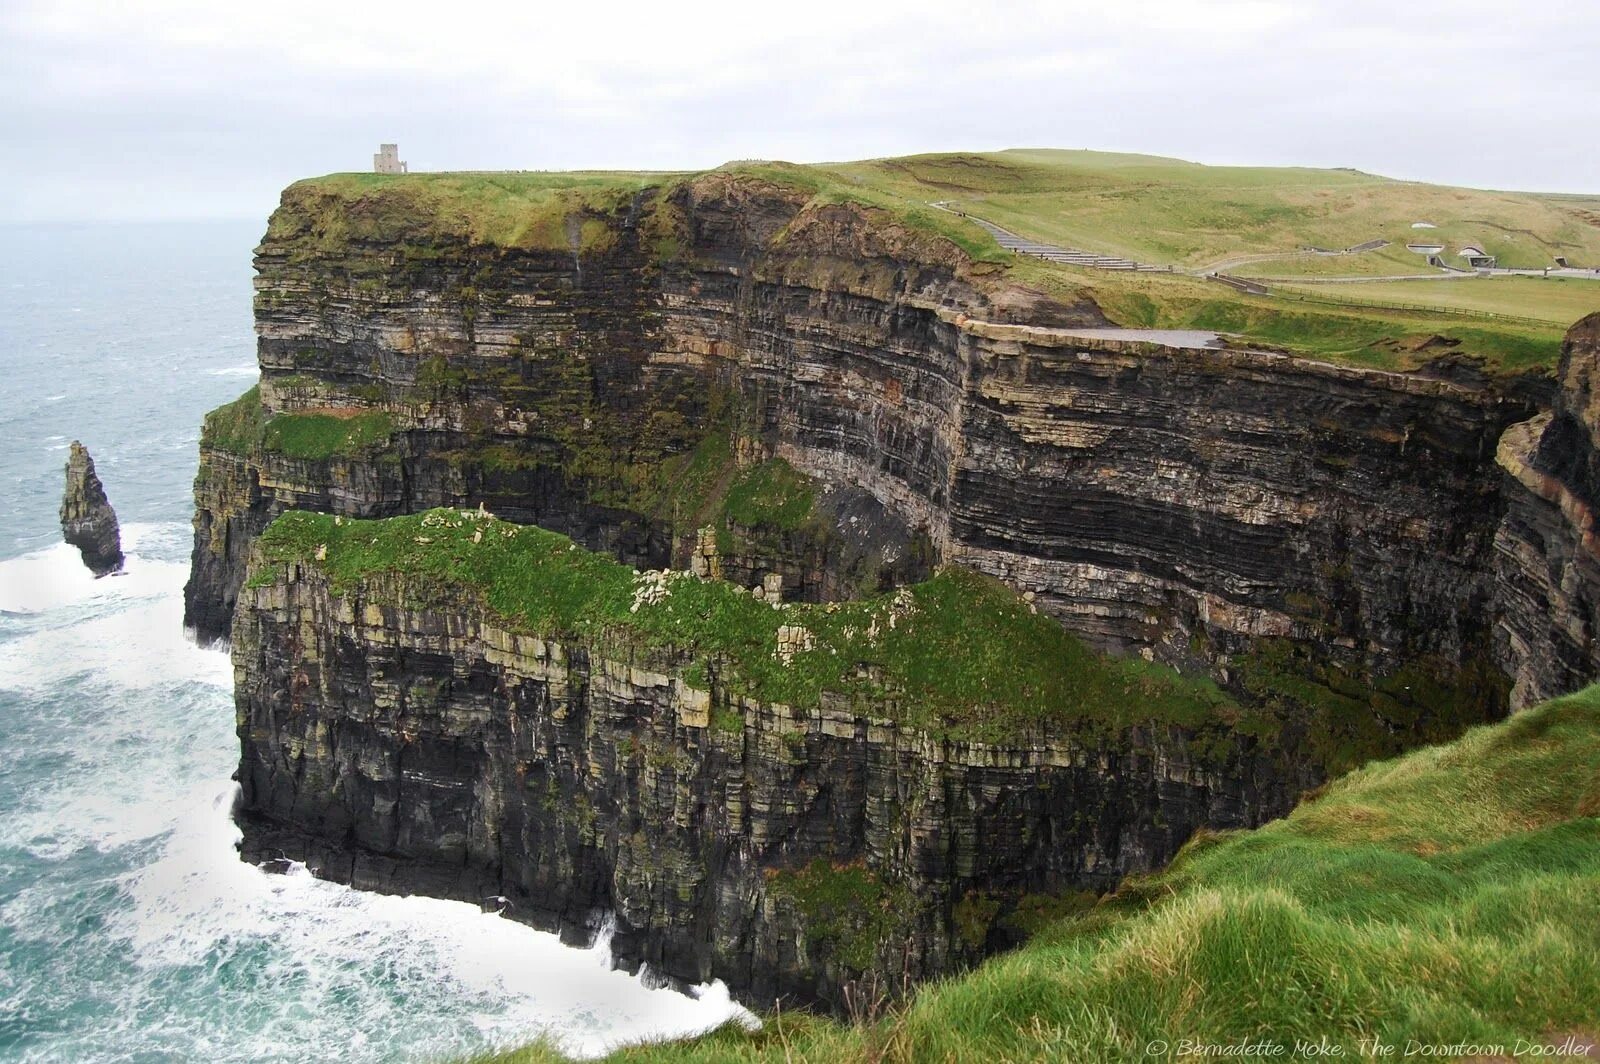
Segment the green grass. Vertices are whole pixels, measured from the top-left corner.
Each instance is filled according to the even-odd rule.
[[[676,176],[664,172],[463,172],[396,175],[342,173],[296,182],[283,192],[282,207],[270,221],[266,242],[303,252],[345,252],[353,245],[370,242],[404,245],[414,254],[426,254],[432,248],[459,243],[554,250],[594,250],[610,242],[611,228],[594,216],[623,209],[642,190],[659,186]]]
[[[371,573],[399,572],[420,596],[457,592],[473,596],[514,628],[550,636],[570,635],[668,649],[682,656],[687,671],[714,671],[731,690],[804,708],[818,705],[825,690],[859,700],[865,710],[940,734],[982,739],[1009,738],[1037,726],[1116,729],[1147,720],[1216,730],[1239,713],[1208,680],[1189,680],[1161,667],[1102,658],[996,581],[960,569],[946,569],[924,584],[850,603],[769,605],[728,584],[673,574],[664,600],[634,608],[641,578],[610,558],[581,549],[561,535],[446,509],[379,521],[353,521],[305,512],[285,513],[260,538],[266,561],[321,565],[338,591],[352,589]],[[776,657],[778,627],[797,624],[811,631],[815,645],[786,664]],[[278,578],[270,563],[249,578],[257,585]]]
[[[1031,238],[1150,262],[1199,269],[1241,256],[1288,252],[1307,245],[1342,248],[1377,238],[1392,240],[1391,247],[1356,256],[1304,256],[1291,259],[1303,273],[1426,272],[1419,257],[1403,249],[1405,241],[1423,238],[1484,243],[1507,266],[1543,267],[1561,253],[1577,262],[1600,264],[1600,227],[1563,198],[1423,185],[1336,169],[1214,167],[1159,157],[1052,149],[917,156],[821,166],[829,183],[907,211],[931,200],[945,201]],[[1480,321],[1369,308],[1312,308],[1292,300],[1242,296],[1214,283],[1180,275],[1129,276],[1000,255],[1010,278],[1071,298],[1088,293],[1118,325],[1214,329],[1236,333],[1242,340],[1321,358],[1381,368],[1409,369],[1428,360],[1408,353],[1432,335],[1456,341],[1462,352],[1482,357],[1490,371],[1517,372],[1554,366],[1564,325],[1582,316],[1548,291],[1508,287],[1494,312],[1550,321],[1547,326]],[[1432,302],[1440,293],[1426,300],[1384,296],[1382,302]],[[1411,230],[1419,220],[1434,222],[1437,230]]]
[[[267,418],[261,406],[259,386],[254,386],[237,399],[208,413],[203,424],[201,447],[242,455],[264,450],[293,458],[314,460],[366,452],[387,442],[393,433],[392,416],[382,411],[346,411],[315,413],[280,414]]]
[[[1443,275],[1443,271],[1428,265],[1426,257],[1407,250],[1403,243],[1392,243],[1385,247],[1355,254],[1334,256],[1303,253],[1280,256],[1257,258],[1227,266],[1224,272],[1246,277],[1276,278],[1287,277],[1331,277],[1387,275],[1394,276],[1416,274]]]
[[[1506,266],[1544,267],[1560,254],[1581,265],[1600,265],[1600,231],[1591,202],[1581,198],[1436,186],[1341,170],[1210,166],[1162,157],[1084,151],[1011,150],[991,153],[950,153],[805,166],[778,162],[736,162],[721,169],[800,190],[818,203],[851,202],[889,210],[918,230],[950,239],[976,261],[1003,261],[1005,256],[981,229],[927,204],[943,200],[1016,231],[1043,240],[1160,264],[1203,269],[1237,256],[1292,253],[1305,246],[1343,248],[1374,239],[1389,239],[1393,246],[1371,254],[1400,268],[1422,262],[1402,247],[1408,240],[1440,240],[1453,249],[1466,241],[1483,245]],[[561,249],[572,245],[566,219],[576,213],[615,210],[640,190],[699,176],[680,172],[424,172],[410,175],[336,174],[295,183],[285,193],[286,212],[274,222],[268,239],[310,239],[336,245],[352,240],[465,239],[484,244]],[[1303,269],[1337,274],[1372,256],[1300,257]],[[1437,229],[1412,230],[1413,221],[1432,221]]]
[[[820,858],[797,870],[773,870],[768,880],[773,895],[793,899],[804,919],[807,941],[824,955],[831,956],[858,972],[871,967],[877,944],[905,932],[916,909],[916,899],[908,887],[889,885],[859,862],[836,865]]]
[[[1294,251],[1306,245],[1340,249],[1378,238],[1402,245],[1413,239],[1438,239],[1453,248],[1467,241],[1483,244],[1507,266],[1544,267],[1559,253],[1585,265],[1600,265],[1600,231],[1562,198],[1421,184],[1344,170],[1210,166],[1169,158],[1083,151],[1012,150],[999,152],[940,154],[839,164],[831,172],[882,192],[914,200],[951,200],[964,209],[1020,233],[1056,243],[1161,264],[1203,269],[1233,256]],[[1320,259],[1335,273],[1346,257]],[[1436,230],[1412,230],[1414,221],[1434,222]]]
[[[1068,280],[1072,287],[1062,294],[1087,294],[1097,302],[1112,321],[1132,327],[1205,329],[1230,334],[1241,346],[1261,346],[1328,361],[1387,370],[1414,370],[1447,351],[1478,357],[1490,372],[1513,373],[1554,368],[1565,329],[1555,324],[1544,326],[1359,306],[1333,306],[1281,298],[1240,295],[1214,282],[1182,276],[1121,274],[1081,270]],[[1015,277],[1050,292],[1059,282],[1056,270],[1035,259],[1014,265]],[[1318,298],[1340,298],[1331,286],[1305,287]]]
[[[776,162],[744,162],[726,165],[723,170],[802,190],[811,195],[808,206],[819,207],[834,204],[852,204],[883,211],[918,233],[947,241],[959,248],[973,263],[1005,264],[1011,258],[986,231],[944,210],[930,206],[927,197],[887,182],[866,180],[845,168],[822,165],[803,166]]]
[[[766,526],[788,531],[798,529],[812,517],[815,500],[814,482],[808,477],[796,471],[783,459],[772,459],[742,471],[733,481],[724,500],[724,511],[728,519],[745,527]]]
[[[1408,304],[1459,310],[1474,314],[1505,315],[1540,319],[1564,329],[1586,315],[1600,309],[1600,280],[1554,277],[1499,276],[1463,278],[1440,281],[1377,281],[1332,285],[1285,286],[1286,288],[1320,299],[1347,301],[1351,303]]]
[[[345,415],[323,413],[279,414],[264,423],[261,442],[267,451],[301,459],[322,459],[338,455],[357,454],[387,441],[393,430],[391,416],[384,412],[365,412]]]
[[[713,519],[713,511],[732,474],[734,463],[731,440],[725,423],[714,426],[690,451],[670,458],[658,464],[658,474],[653,481],[655,493],[644,493],[644,510],[667,524],[677,534],[687,533]]]
[[[696,1040],[623,1049],[611,1058],[627,1062],[848,1061],[1069,1061],[1084,1064],[1177,1060],[1182,1043],[1283,1046],[1282,1059],[1306,1059],[1296,1042],[1339,1046],[1338,1059],[1371,1058],[1372,1045],[1394,1046],[1390,1059],[1460,1059],[1461,1053],[1422,1056],[1408,1046],[1502,1044],[1511,1056],[1521,1038],[1550,1044],[1573,1032],[1593,1042],[1600,1031],[1600,699],[1599,687],[1522,712],[1505,723],[1475,730],[1456,742],[1365,767],[1340,779],[1285,819],[1253,832],[1200,835],[1161,873],[1131,880],[1098,905],[1050,921],[1024,946],[966,974],[923,988],[909,1004],[872,1023],[849,1025],[792,1013],[768,1017],[757,1033],[731,1026]],[[560,1059],[548,1045],[485,1059],[483,1064],[529,1064]]]
[[[266,420],[261,406],[259,385],[254,385],[235,400],[210,411],[204,418],[201,437],[201,447],[240,455],[247,454],[259,445]]]

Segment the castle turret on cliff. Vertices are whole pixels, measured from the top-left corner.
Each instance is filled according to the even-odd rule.
[[[380,151],[374,155],[374,172],[382,174],[403,174],[408,172],[407,164],[398,157],[398,145],[391,143],[380,144]]]

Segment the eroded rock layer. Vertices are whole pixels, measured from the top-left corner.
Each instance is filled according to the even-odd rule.
[[[305,230],[319,217],[314,190],[291,189],[259,254],[260,416],[327,411],[376,421],[383,448],[309,457],[257,447],[235,455],[209,438],[197,493],[197,545],[187,618],[208,638],[224,634],[248,542],[277,511],[302,506],[367,517],[482,502],[499,515],[557,530],[640,565],[686,564],[698,523],[650,471],[691,452],[720,424],[731,433],[738,462],[776,455],[854,501],[831,542],[766,528],[728,546],[724,566],[743,577],[778,568],[809,598],[892,583],[931,561],[956,561],[1003,577],[1097,643],[1225,669],[1223,658],[1262,636],[1314,640],[1362,672],[1425,658],[1445,668],[1490,656],[1492,544],[1504,504],[1492,457],[1501,431],[1536,411],[1492,382],[1456,382],[1319,365],[1282,356],[1086,340],[1055,327],[1095,320],[1093,306],[1067,306],[988,285],[957,250],[848,206],[815,207],[780,187],[714,174],[594,219],[606,236],[590,253],[481,247],[316,243]]]

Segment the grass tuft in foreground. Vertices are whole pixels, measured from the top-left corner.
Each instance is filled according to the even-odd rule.
[[[1095,908],[1048,923],[1027,945],[958,978],[924,988],[906,1007],[870,1024],[846,1025],[805,1015],[769,1016],[757,1033],[730,1026],[694,1041],[625,1048],[611,1059],[630,1062],[843,1061],[1068,1061],[1085,1064],[1196,1058],[1196,1047],[1264,1046],[1254,1057],[1307,1060],[1306,1046],[1324,1047],[1319,1059],[1550,1059],[1531,1046],[1594,1043],[1600,1032],[1600,716],[1600,687],[1592,687],[1443,745],[1354,771],[1286,818],[1256,831],[1198,836],[1163,873],[1130,881]],[[547,1046],[485,1059],[479,1064],[534,1064],[561,1059]]]

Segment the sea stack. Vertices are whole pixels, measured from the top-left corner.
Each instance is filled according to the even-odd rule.
[[[80,550],[84,563],[98,577],[121,571],[124,563],[118,521],[95,470],[93,459],[81,442],[73,441],[66,469],[66,482],[60,513],[64,539]]]

